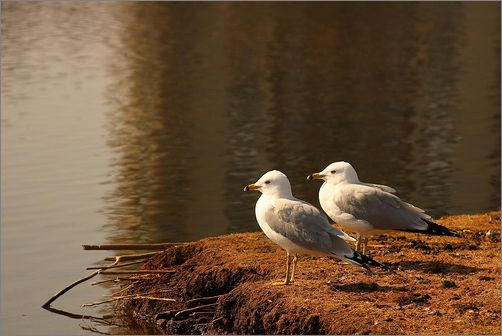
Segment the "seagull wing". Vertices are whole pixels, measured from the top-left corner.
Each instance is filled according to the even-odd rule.
[[[335,227],[331,226],[325,216],[319,212],[317,208],[305,202],[297,200],[280,199],[273,202],[272,206],[267,209],[265,216],[267,223],[272,230],[285,237],[297,245],[309,250],[318,251],[329,254],[333,254],[341,258],[353,257],[353,252],[351,248],[343,239],[355,240]]]
[[[350,184],[339,189],[334,197],[334,201],[337,207],[343,212],[352,215],[355,219],[365,221],[378,230],[416,230],[420,231],[427,230],[428,225],[424,220],[431,219],[424,211],[408,203],[402,201],[396,196],[387,192],[375,188],[362,185]]]
[[[392,194],[396,193],[396,190],[393,188],[385,185],[369,183],[365,183],[361,182],[362,185],[365,185],[371,187],[377,188],[381,190]]]

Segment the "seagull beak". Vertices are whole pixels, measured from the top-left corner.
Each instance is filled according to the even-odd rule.
[[[250,185],[246,185],[244,189],[244,191],[258,190],[260,187],[254,184],[248,184]]]
[[[307,180],[323,179],[324,175],[320,173],[314,173],[312,174],[311,174],[307,176]]]

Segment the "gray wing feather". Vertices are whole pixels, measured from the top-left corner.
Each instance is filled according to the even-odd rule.
[[[319,251],[330,254],[334,254],[340,257],[352,256],[352,250],[348,244],[339,237],[341,232],[345,236],[346,234],[331,226],[325,216],[320,213],[315,207],[305,202],[300,201],[282,200],[277,200],[265,213],[267,223],[271,229],[285,237],[297,245],[302,247],[308,250]]]
[[[408,203],[402,201],[396,196],[384,191],[370,187],[349,185],[342,189],[335,199],[335,203],[340,210],[346,213],[353,215],[356,219],[366,221],[372,225],[376,230],[427,230],[427,224],[421,219],[429,219],[430,217],[424,213],[424,211]]]
[[[396,191],[394,188],[384,185],[368,183],[362,183],[360,184],[364,185],[377,188],[381,190],[392,194],[396,193]]]

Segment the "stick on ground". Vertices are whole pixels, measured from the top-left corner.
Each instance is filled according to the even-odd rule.
[[[144,263],[147,261],[145,260],[140,260],[142,261],[137,261],[121,264],[105,266],[97,266],[89,267],[85,268],[88,270],[99,269],[105,269],[118,268],[132,265],[137,264]]]
[[[148,258],[157,254],[161,253],[161,251],[157,251],[159,252],[151,252],[138,254],[122,255],[117,256],[113,257],[107,257],[103,260],[108,261],[112,261],[117,259],[115,258],[120,258],[120,260],[124,261],[128,260],[132,260],[143,259]]]
[[[182,245],[188,243],[160,243],[156,244],[112,244],[96,245],[92,245],[86,244],[82,246],[84,250],[163,250],[169,247],[173,246]]]
[[[115,271],[101,271],[99,272],[103,275],[112,275],[131,274],[158,274],[175,273],[175,271],[173,270],[117,270]]]
[[[132,300],[139,299],[156,300],[165,301],[175,302],[176,300],[175,299],[167,298],[163,298],[147,296],[143,296],[137,295],[139,296],[129,295],[125,295],[127,296],[122,296],[116,297],[106,300],[96,302],[92,303],[84,304],[80,307],[88,307],[98,305],[115,301],[124,299],[128,299]]]
[[[177,312],[174,316],[175,319],[180,317],[186,314],[198,311],[204,310],[209,308],[213,308],[217,306],[217,303],[210,303],[212,304],[208,304],[199,306],[192,308],[190,308]]]

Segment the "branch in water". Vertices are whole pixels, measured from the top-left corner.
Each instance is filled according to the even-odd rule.
[[[101,273],[102,269],[100,269],[96,271],[87,276],[82,278],[67,286],[57,293],[41,306],[44,308],[49,307],[51,303],[71,289],[79,284],[88,280]],[[109,266],[112,266],[116,265],[120,262],[121,258],[120,256],[113,258],[116,260]]]
[[[100,269],[91,274],[74,282],[57,293],[41,306],[44,308],[47,308],[53,302],[58,298],[71,289],[79,284],[88,280],[100,273]]]

